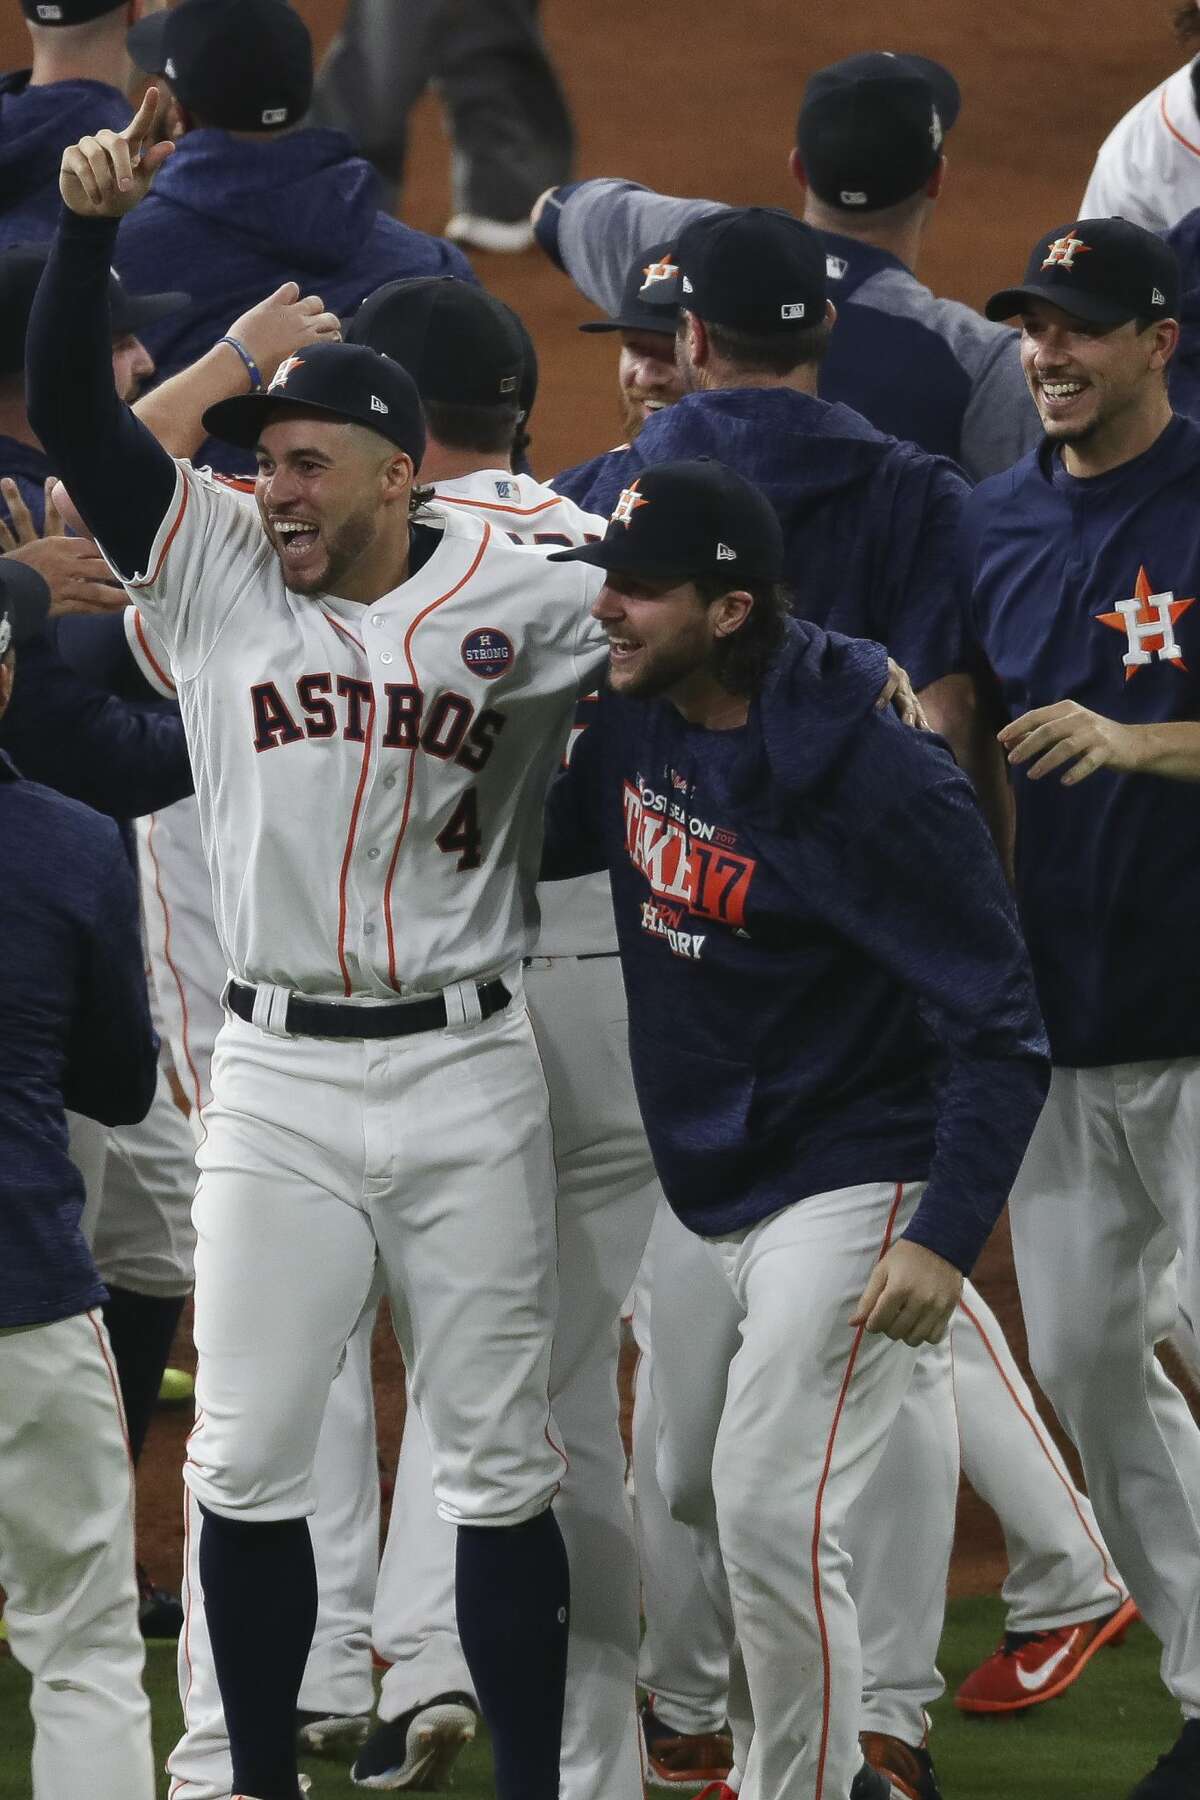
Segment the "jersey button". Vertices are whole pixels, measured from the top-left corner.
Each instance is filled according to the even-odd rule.
[[[381,627],[384,622],[383,616],[378,614],[371,617],[371,624],[375,627]]]
[[[380,654],[380,661],[384,664],[390,664],[393,660],[393,656],[391,652],[385,651]]]
[[[392,789],[396,784],[396,776],[390,775],[384,779],[383,785],[385,789]]]
[[[381,853],[379,847],[373,847],[367,850],[368,859],[373,860],[378,859]]]

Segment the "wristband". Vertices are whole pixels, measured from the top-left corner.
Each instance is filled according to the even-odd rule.
[[[227,334],[220,339],[219,343],[228,345],[236,352],[246,369],[251,379],[251,391],[257,393],[263,390],[264,384],[260,370],[244,344],[237,338]]]

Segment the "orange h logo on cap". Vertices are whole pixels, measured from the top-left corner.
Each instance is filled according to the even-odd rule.
[[[1090,246],[1074,235],[1069,234],[1056,240],[1051,244],[1041,267],[1059,266],[1068,270],[1073,270],[1076,256],[1090,251]]]

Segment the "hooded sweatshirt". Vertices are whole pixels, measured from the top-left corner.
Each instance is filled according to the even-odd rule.
[[[379,210],[380,180],[370,164],[353,154],[349,139],[335,130],[305,128],[271,140],[247,141],[215,128],[188,132],[160,172],[148,197],[123,220],[117,242],[116,267],[133,292],[151,292],[169,285],[187,288],[192,303],[142,333],[164,379],[204,355],[242,313],[291,279],[344,319],[380,284],[404,277],[453,276],[475,280],[468,261],[455,246],[404,225]],[[230,473],[249,470],[254,460],[247,453],[209,439],[193,459]]]
[[[62,153],[67,146],[103,128],[121,132],[133,115],[126,95],[102,82],[75,79],[30,87],[30,69],[0,75],[0,250],[18,244],[47,243],[55,231],[59,208],[58,176]]]
[[[1048,1086],[1047,1048],[1013,905],[970,786],[941,743],[874,709],[886,667],[882,648],[794,623],[743,728],[718,732],[687,723],[670,703],[602,695],[598,715],[550,793],[544,874],[549,879],[609,867],[628,1000],[632,1062],[640,1107],[666,1197],[685,1224],[707,1237],[742,1230],[805,1196],[870,1182],[929,1182],[906,1234],[968,1272],[1004,1205]]]
[[[877,640],[906,668],[916,689],[967,667],[957,578],[957,533],[969,486],[953,464],[878,432],[853,410],[780,387],[696,391],[648,420],[634,442],[555,478],[552,485],[589,512],[608,515],[620,494],[644,467],[679,458],[714,457],[753,482],[772,502],[785,533],[786,575],[797,614],[830,629]]]

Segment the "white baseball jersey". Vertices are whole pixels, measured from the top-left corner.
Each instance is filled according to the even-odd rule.
[[[585,565],[551,563],[508,546],[493,527],[430,508],[429,524],[442,527],[442,540],[419,572],[372,605],[293,594],[246,498],[208,474],[180,463],[175,497],[152,548],[149,571],[125,584],[169,659],[193,762],[205,855],[212,873],[217,931],[228,968],[238,977],[328,997],[378,998],[432,990],[508,967],[531,949],[535,920],[528,899],[539,862],[543,795],[570,727],[577,691],[594,683],[607,645],[589,607],[604,577]]]
[[[517,475],[498,470],[484,470],[436,483],[435,503],[482,524],[487,521],[519,543],[548,550],[603,538],[608,519],[585,512],[569,499],[527,475]],[[616,954],[617,941],[608,876],[601,874],[541,885],[537,891],[541,922],[534,953],[543,956]],[[571,743],[584,725],[590,701],[581,700]]]
[[[1200,204],[1200,124],[1191,79],[1193,64],[1188,63],[1141,99],[1114,127],[1101,146],[1080,207],[1080,217],[1121,216],[1152,231],[1165,231]]]

